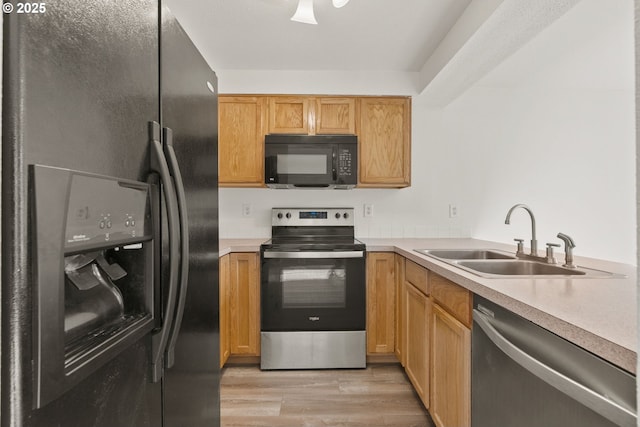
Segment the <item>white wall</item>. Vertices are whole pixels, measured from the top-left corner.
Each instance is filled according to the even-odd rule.
[[[633,0],[602,2],[598,0],[585,0],[509,59],[443,111],[444,142],[452,148],[442,161],[451,165],[444,175],[456,183],[447,190],[461,202],[460,211],[469,223],[473,237],[509,242],[514,237],[530,238],[530,222],[525,212],[514,213],[512,225],[504,225],[504,218],[510,206],[520,202],[530,205],[537,217],[539,248],[547,242],[560,242],[555,236],[560,231],[570,234],[577,243],[576,254],[615,260],[635,264],[635,117]]]
[[[219,70],[220,88],[223,93],[309,93],[414,95],[412,141],[412,187],[399,190],[353,190],[349,191],[228,189],[220,190],[220,237],[269,237],[269,208],[276,206],[352,206],[356,208],[357,235],[361,237],[475,237],[511,243],[514,237],[530,238],[529,221],[524,212],[515,213],[511,226],[503,225],[508,207],[520,202],[529,204],[537,215],[539,245],[558,240],[554,237],[561,230],[576,240],[576,254],[635,264],[635,146],[633,36],[633,0],[611,2],[584,0],[459,98],[444,109],[430,109],[424,96],[412,94],[416,76],[410,73],[369,73],[245,71]],[[374,203],[374,218],[362,217],[362,203]],[[449,219],[447,209],[450,202],[459,206],[459,218]],[[248,218],[241,216],[243,202],[252,204],[254,214]]]

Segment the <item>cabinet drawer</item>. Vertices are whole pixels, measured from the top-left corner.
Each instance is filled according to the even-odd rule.
[[[428,286],[428,270],[413,262],[407,259],[405,267],[405,275],[406,281],[410,283],[426,295],[430,294],[429,293]]]
[[[432,272],[429,276],[429,288],[432,296],[438,303],[441,306],[467,327],[471,327],[471,292],[464,288],[454,283],[443,277]]]

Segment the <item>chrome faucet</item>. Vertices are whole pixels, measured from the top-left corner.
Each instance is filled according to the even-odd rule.
[[[572,249],[575,248],[575,243],[571,237],[563,233],[558,233],[557,236],[560,239],[565,243],[565,264],[562,266],[569,268],[576,268],[576,265],[573,264],[573,254]]]
[[[534,257],[538,257],[537,252],[536,227],[535,217],[531,209],[527,205],[521,204],[517,204],[510,208],[506,216],[505,220],[505,224],[510,224],[510,218],[513,211],[517,208],[522,208],[528,212],[530,216],[531,220],[532,235],[531,240],[531,250],[530,255]],[[518,247],[518,254],[524,255],[520,240]],[[516,239],[517,241],[521,239]]]

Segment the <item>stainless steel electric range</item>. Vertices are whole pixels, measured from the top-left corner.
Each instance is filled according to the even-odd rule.
[[[272,208],[272,239],[261,246],[261,369],[366,368],[366,334],[365,330],[366,308],[365,245],[354,238],[354,208]]]

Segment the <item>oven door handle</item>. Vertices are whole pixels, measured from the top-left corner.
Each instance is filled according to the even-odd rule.
[[[285,251],[287,252],[279,251],[264,251],[263,256],[267,259],[333,259],[356,258],[362,258],[366,255],[364,251]]]

